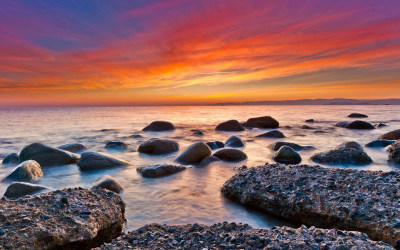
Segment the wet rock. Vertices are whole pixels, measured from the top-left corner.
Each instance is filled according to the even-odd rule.
[[[313,225],[319,227],[358,231],[366,233],[376,240],[382,240],[399,248],[400,230],[398,230],[400,211],[400,201],[396,190],[400,190],[400,172],[364,171],[355,169],[335,168],[326,168],[318,166],[300,165],[286,165],[274,164],[251,168],[241,168],[239,172],[224,184],[222,191],[223,195],[244,205],[255,207],[267,213],[298,221],[307,225]],[[339,230],[331,230],[334,235],[339,235]]]
[[[344,127],[350,123],[351,122],[345,121],[341,121],[343,122],[338,122],[336,125],[335,123],[335,127]]]
[[[390,245],[380,242],[373,241],[365,234],[357,232],[323,229],[312,227],[308,228],[304,225],[296,229],[288,227],[276,227],[265,229],[254,229],[248,225],[224,222],[210,226],[193,224],[174,226],[154,224],[150,224],[121,236],[115,239],[110,243],[103,244],[99,249],[197,249],[305,249],[393,249]]]
[[[379,123],[374,126],[378,128],[382,127],[384,127],[388,126],[384,123]]]
[[[74,153],[80,153],[87,150],[88,149],[86,145],[79,143],[71,143],[69,144],[65,144],[58,147],[56,148],[67,151]]]
[[[390,146],[388,151],[389,153],[388,157],[388,161],[393,164],[400,165],[400,141],[397,141]]]
[[[274,130],[267,132],[263,134],[258,135],[255,137],[270,138],[283,138],[286,136],[283,133],[277,130]]]
[[[164,164],[160,164],[160,165],[149,166],[145,166],[137,168],[137,172],[138,172],[144,177],[155,178],[170,175],[185,170],[186,168],[185,166],[175,165]]]
[[[209,156],[208,156],[201,161],[199,165],[201,167],[205,167],[209,165],[214,162],[221,161],[220,159],[212,155],[211,155]]]
[[[193,134],[192,132],[192,135],[203,136],[204,134],[202,131],[198,130],[192,130]]]
[[[379,140],[375,140],[370,142],[365,145],[366,147],[375,148],[381,147],[385,147],[394,143],[395,142],[397,141],[393,140],[389,140],[381,139],[377,139]]]
[[[92,152],[84,152],[81,156],[80,160],[77,164],[82,171],[91,170],[105,169],[115,167],[117,167],[129,165],[130,164],[126,161],[119,159],[107,154]]]
[[[79,159],[79,155],[66,151],[60,149],[54,148],[44,145],[40,143],[33,143],[23,148],[19,155],[19,163],[29,160],[34,160],[38,162],[42,167],[47,166],[64,165],[76,163]]]
[[[108,175],[103,175],[105,176],[102,176],[94,182],[91,189],[97,189],[97,188],[109,190],[119,194],[120,193],[124,190],[124,187],[114,178]]]
[[[242,151],[237,149],[221,149],[214,153],[213,155],[223,161],[232,162],[236,162],[243,161],[247,159],[247,155]]]
[[[277,151],[283,146],[288,146],[295,150],[299,150],[297,151],[304,150],[308,150],[315,149],[315,147],[311,146],[302,146],[298,144],[289,142],[277,142],[275,143],[270,145],[270,147],[273,151]]]
[[[331,165],[343,164],[362,165],[366,165],[372,163],[372,159],[364,152],[362,146],[355,142],[349,142],[338,145],[336,148],[326,152],[314,154],[311,158],[314,162]]]
[[[174,130],[175,129],[174,125],[170,122],[164,121],[155,121],[153,122],[144,128],[143,127],[143,131],[149,131],[158,132]]]
[[[306,125],[302,125],[302,129],[309,129],[312,130],[317,128]]]
[[[400,138],[400,129],[392,131],[391,131],[380,136],[378,139],[395,140],[399,140]]]
[[[139,152],[142,153],[153,155],[158,155],[167,154],[179,151],[179,144],[176,142],[171,140],[155,139],[151,139],[141,144],[138,149]]]
[[[74,189],[67,189],[44,193],[33,196],[29,196],[14,200],[4,199],[0,199],[0,209],[2,212],[0,218],[0,229],[7,226],[7,230],[0,239],[0,246],[7,246],[12,249],[89,249],[110,241],[114,238],[120,235],[124,226],[125,216],[125,205],[121,198],[115,193],[99,189],[91,191],[79,188]]]
[[[305,120],[305,122],[312,123],[314,122],[314,119],[309,119]]]
[[[176,159],[179,163],[184,164],[194,164],[199,163],[206,157],[212,154],[210,147],[206,144],[202,142],[198,142],[191,145],[182,152]]]
[[[364,114],[358,113],[352,113],[346,117],[353,118],[367,118],[368,116]]]
[[[244,127],[236,120],[230,120],[219,124],[215,129],[221,131],[230,131],[234,132],[239,131],[244,131]]]
[[[242,139],[236,136],[232,136],[230,137],[229,137],[225,143],[225,146],[230,147],[244,147],[245,145],[245,143],[241,140]]]
[[[282,146],[277,153],[273,156],[273,160],[274,160],[279,163],[288,164],[299,164],[301,161],[301,157],[294,149],[290,147],[285,145],[286,146]]]
[[[344,126],[344,128],[353,129],[364,130],[375,129],[375,127],[371,124],[367,122],[358,120],[351,122]]]
[[[113,150],[125,150],[129,147],[128,146],[126,143],[119,141],[109,141],[111,142],[107,142],[107,144],[105,146],[106,149]]]
[[[213,141],[215,142],[207,142],[206,144],[213,150],[225,147],[225,144],[223,142],[217,141]]]
[[[134,134],[129,137],[134,138],[142,138],[144,137],[138,134]]]
[[[328,132],[320,130],[317,130],[312,133],[317,134],[323,134],[328,133]]]
[[[37,193],[41,191],[47,190],[47,188],[43,186],[22,182],[14,182],[8,186],[6,191],[4,194],[5,197],[10,198],[17,198],[22,196],[31,195]]]
[[[19,155],[17,153],[13,153],[8,155],[3,159],[2,164],[17,164],[19,160]]]
[[[42,177],[43,173],[40,164],[33,160],[29,160],[23,162],[13,169],[2,181],[14,180],[19,181],[25,181],[29,182],[36,181]]]
[[[279,122],[270,116],[262,116],[264,117],[260,117],[252,118],[248,119],[247,122],[243,123],[244,128],[245,127],[254,128],[278,128],[279,126]]]

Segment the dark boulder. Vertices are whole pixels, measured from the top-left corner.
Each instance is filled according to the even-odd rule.
[[[379,137],[378,139],[395,140],[399,140],[400,138],[400,129],[392,131],[391,131],[384,134]]]
[[[184,170],[187,168],[184,166],[177,165],[161,164],[162,165],[146,166],[145,166],[137,168],[137,170],[143,177],[154,178],[170,175]]]
[[[87,150],[88,149],[86,145],[79,143],[72,143],[68,144],[62,145],[56,148],[74,153],[80,153]]]
[[[40,164],[33,160],[29,160],[23,162],[13,169],[3,180],[3,181],[12,180],[21,181],[25,181],[29,182],[36,181],[42,177],[43,173]]]
[[[315,129],[317,128],[306,125],[302,125],[302,129],[308,129],[313,130],[311,129]]]
[[[375,148],[381,147],[385,147],[394,143],[395,141],[396,143],[396,140],[392,140],[378,139],[379,140],[375,140],[370,142],[365,145],[366,147]]]
[[[263,134],[258,135],[255,137],[270,138],[283,138],[286,136],[283,133],[277,130],[274,130],[267,132]]]
[[[200,167],[204,167],[209,165],[214,162],[220,161],[222,160],[212,155],[211,155],[209,156],[208,156],[201,161],[199,165]]]
[[[371,129],[375,129],[375,127],[371,124],[367,122],[358,120],[351,122],[348,124],[344,126],[344,128],[351,129],[366,130]]]
[[[119,141],[109,141],[111,142],[107,142],[107,144],[105,146],[106,149],[113,150],[125,150],[129,147],[128,146],[126,143]]]
[[[283,146],[288,146],[295,150],[306,150],[315,149],[315,147],[311,146],[302,146],[298,144],[294,143],[286,142],[277,142],[271,145],[270,146],[273,151],[277,151]]]
[[[242,151],[237,149],[221,149],[214,153],[213,155],[223,161],[233,162],[237,162],[246,160],[247,159],[247,155]]]
[[[244,131],[244,127],[236,120],[230,120],[219,124],[215,129],[221,131],[232,131],[230,132]]]
[[[278,152],[277,151],[273,157],[272,157],[276,162],[286,164],[299,164],[301,161],[301,157],[294,149],[290,147],[285,145],[280,148]]]
[[[40,143],[33,143],[23,148],[23,149],[19,155],[19,163],[23,162],[27,160],[34,160],[38,162],[42,167],[47,166],[64,165],[76,163],[79,159],[79,155],[63,150],[47,146]]]
[[[171,153],[176,152],[179,150],[179,144],[176,142],[171,140],[155,139],[151,139],[141,144],[138,149],[139,152],[142,153],[153,155],[158,155],[167,154]]]
[[[155,121],[153,122],[144,128],[143,127],[143,131],[149,131],[158,132],[174,130],[175,129],[174,125],[170,122],[164,121]]]
[[[244,128],[245,127],[256,128],[278,128],[279,126],[279,122],[270,116],[262,116],[264,117],[260,117],[252,118],[248,119],[247,122],[243,123]]]
[[[245,143],[237,136],[232,136],[230,137],[229,137],[225,143],[225,146],[230,147],[244,147],[245,145]]]
[[[193,134],[192,132],[192,135],[200,136],[203,136],[204,134],[202,131],[198,130],[192,130]]]
[[[332,165],[343,164],[362,165],[366,165],[372,163],[372,159],[364,152],[361,145],[355,142],[349,142],[338,145],[336,148],[329,151],[315,154],[311,158],[312,160],[318,163]]]
[[[2,164],[17,164],[19,161],[19,155],[17,153],[13,153],[8,155],[3,159]]]
[[[346,117],[353,118],[367,118],[368,116],[364,114],[358,113],[352,113]]]
[[[388,162],[389,162],[396,165],[400,165],[400,141],[398,141],[394,143],[389,147],[388,153],[389,152],[388,158]]]
[[[182,152],[176,159],[179,163],[184,164],[194,164],[199,163],[206,157],[212,154],[210,147],[206,144],[202,142],[198,142],[191,145]]]
[[[384,127],[388,126],[384,123],[379,123],[374,126],[378,128]]]
[[[124,187],[114,178],[108,175],[103,175],[105,176],[102,176],[94,182],[91,189],[97,189],[97,188],[109,190],[119,194],[120,193],[124,190]]]
[[[222,148],[226,145],[222,142],[218,141],[213,141],[215,142],[207,142],[206,144],[213,150],[221,148]]]
[[[77,164],[82,171],[91,170],[105,169],[110,168],[124,166],[128,165],[130,164],[126,161],[122,160],[106,154],[93,152],[84,152],[81,156],[80,160]]]
[[[8,186],[6,191],[4,194],[5,197],[10,198],[19,198],[19,197],[33,194],[37,193],[41,191],[47,190],[47,188],[43,186],[22,182],[14,182]]]
[[[305,122],[312,123],[314,122],[314,119],[309,119],[305,120]]]
[[[345,121],[341,121],[343,122],[339,122],[335,124],[335,127],[344,127],[350,123],[351,122]]]

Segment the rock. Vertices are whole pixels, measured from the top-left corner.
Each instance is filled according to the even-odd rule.
[[[225,146],[230,147],[244,147],[245,145],[245,143],[241,140],[242,139],[236,136],[232,136],[230,137],[229,137],[225,143]]]
[[[264,166],[249,168],[242,167],[239,172],[224,184],[221,190],[223,195],[244,205],[256,208],[270,214],[279,216],[317,227],[332,228],[337,228],[330,231],[335,235],[339,235],[339,230],[351,230],[363,232],[377,240],[381,240],[398,247],[400,243],[399,216],[400,201],[398,197],[398,192],[392,190],[400,190],[400,171],[385,172],[379,171],[364,171],[355,169],[335,168],[326,168],[318,166],[269,164]]]
[[[367,118],[368,116],[364,114],[358,113],[352,113],[346,117],[353,118]]]
[[[243,125],[244,127],[257,128],[278,128],[279,126],[279,122],[270,116],[262,116],[264,117],[260,117],[252,118],[248,119]]]
[[[126,143],[118,141],[110,141],[109,143],[108,141],[105,147],[106,149],[113,150],[125,150],[129,147],[128,146]]]
[[[348,142],[339,145],[336,148],[326,152],[314,154],[311,158],[313,161],[324,164],[333,165],[343,164],[362,165],[366,165],[372,163],[372,159],[366,154],[362,148],[362,146],[355,142]]]
[[[236,120],[230,120],[219,124],[215,129],[221,131],[230,131],[234,132],[239,131],[244,131],[244,127]]]
[[[199,163],[206,157],[212,154],[210,147],[206,144],[202,142],[198,142],[191,145],[182,152],[176,159],[176,161],[180,162],[182,164],[194,164]]]
[[[379,140],[375,140],[370,142],[365,145],[367,147],[374,148],[381,147],[385,147],[394,143],[395,141],[396,143],[396,140],[392,140],[378,139]]]
[[[237,162],[246,160],[247,159],[247,155],[242,151],[237,149],[221,149],[214,153],[213,155],[223,161],[233,162]]]
[[[312,133],[317,134],[323,134],[328,133],[328,132],[320,130],[317,130]]]
[[[17,164],[19,160],[19,155],[17,153],[13,153],[8,155],[3,159],[2,164]]]
[[[143,127],[143,131],[149,131],[158,132],[174,130],[175,129],[174,125],[170,122],[164,121],[155,121],[153,122],[144,128]]]
[[[309,119],[305,120],[305,122],[312,123],[314,122],[314,119]]]
[[[138,134],[134,134],[129,137],[134,138],[142,138],[144,137]]]
[[[202,131],[198,130],[192,130],[193,134],[192,132],[192,135],[203,136],[204,134]]]
[[[286,164],[299,164],[301,161],[301,157],[294,149],[290,147],[285,145],[286,146],[282,146],[276,154],[272,157],[276,162]]]
[[[119,194],[120,193],[124,190],[124,187],[114,178],[108,175],[103,175],[105,176],[102,176],[94,182],[91,189],[97,189],[97,188],[109,190]]]
[[[40,143],[33,143],[23,148],[19,156],[19,163],[29,160],[34,160],[38,162],[42,167],[47,166],[64,165],[76,163],[79,159],[79,155],[70,152],[55,148],[49,147]]]
[[[274,130],[267,132],[263,134],[258,135],[255,137],[271,138],[283,138],[286,136],[283,133],[277,130]]]
[[[344,127],[350,123],[351,122],[343,121],[341,122],[337,122],[339,123],[335,124],[335,127]]]
[[[182,171],[186,169],[186,167],[178,165],[160,164],[161,165],[147,166],[137,168],[137,172],[138,172],[144,177],[155,178],[169,175]]]
[[[375,127],[371,124],[367,122],[358,120],[351,122],[348,124],[344,126],[344,128],[353,129],[364,130],[371,129],[375,129]]]
[[[158,155],[167,154],[179,151],[179,144],[176,142],[171,140],[155,139],[151,139],[141,144],[138,149],[139,152],[142,153],[153,155]]]
[[[209,156],[208,156],[201,161],[199,165],[201,167],[205,167],[209,165],[214,162],[221,161],[220,159],[212,155],[211,155]]]
[[[207,142],[206,144],[213,150],[221,148],[222,148],[226,145],[222,142],[218,141],[213,141],[215,142]]]
[[[255,229],[246,224],[240,224],[224,222],[212,225],[212,226],[193,224],[173,226],[169,225],[150,224],[130,232],[115,239],[112,242],[103,244],[99,249],[109,250],[114,249],[224,249],[334,249],[339,250],[350,249],[395,249],[389,245],[382,242],[377,242],[369,239],[368,235],[359,232],[343,231],[327,229],[323,229],[312,227],[308,228],[304,225],[296,229],[288,227],[279,227],[275,226],[271,228]]]
[[[311,129],[315,129],[317,128],[306,125],[302,125],[302,129],[308,129],[313,130]]]
[[[14,180],[19,181],[25,181],[29,182],[36,181],[42,177],[43,173],[40,164],[33,160],[29,160],[21,163],[10,172],[2,181]]]
[[[396,130],[395,130],[384,134],[379,137],[378,139],[395,140],[399,140],[400,138],[400,129]]]
[[[17,198],[23,196],[34,194],[36,193],[47,189],[46,187],[29,183],[21,182],[14,182],[8,186],[6,191],[4,194],[5,197],[10,198]]]
[[[80,153],[87,150],[88,149],[86,145],[79,143],[70,143],[72,144],[68,144],[62,145],[56,148],[67,151],[74,153]]]
[[[277,151],[283,146],[288,146],[295,150],[308,150],[315,149],[315,147],[311,146],[302,146],[298,144],[294,143],[286,142],[277,142],[275,143],[270,145],[270,147],[273,151]]]
[[[120,235],[124,227],[125,219],[125,205],[121,198],[115,193],[99,189],[91,191],[79,188],[74,189],[67,189],[44,193],[33,196],[29,196],[14,200],[4,199],[0,199],[0,209],[2,212],[0,218],[0,228],[7,227],[7,231],[0,239],[0,246],[6,245],[12,249],[89,249],[110,241],[114,238]]]
[[[388,158],[388,162],[393,164],[400,165],[400,141],[398,141],[394,143],[389,147],[388,153],[389,152]]]
[[[130,164],[126,161],[118,159],[110,155],[101,153],[91,152],[84,152],[81,156],[80,160],[77,164],[82,171],[89,170],[95,170],[116,167],[129,165]]]
[[[384,127],[388,126],[384,123],[379,123],[374,126],[378,128],[382,127]]]

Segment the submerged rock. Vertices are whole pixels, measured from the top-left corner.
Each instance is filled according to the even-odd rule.
[[[369,116],[364,114],[358,113],[351,113],[351,114],[346,117],[353,118],[366,118]]]
[[[382,127],[384,127],[388,126],[384,123],[379,123],[374,126],[378,128]]]
[[[230,147],[244,147],[245,145],[245,144],[241,139],[240,137],[236,136],[232,136],[230,137],[229,137],[225,143],[225,146]]]
[[[400,165],[400,141],[397,141],[390,146],[388,151],[389,153],[388,157],[388,161],[393,164]]]
[[[7,228],[2,234],[0,238],[0,245],[13,249],[89,249],[110,241],[121,234],[125,221],[125,204],[117,194],[99,189],[91,191],[79,188],[80,189],[67,189],[44,193],[33,196],[29,196],[14,200],[4,199],[0,199],[0,209],[2,212],[0,218],[0,228]]]
[[[244,128],[245,127],[254,128],[278,128],[279,126],[279,122],[270,116],[262,116],[264,117],[260,117],[252,118],[248,119],[247,122],[243,123]]]
[[[17,164],[19,161],[19,155],[17,153],[13,153],[8,155],[3,159],[2,164]]]
[[[143,131],[147,131],[158,132],[174,130],[175,129],[174,125],[170,122],[164,121],[155,121],[153,122],[144,128],[143,127]]]
[[[219,124],[215,129],[221,131],[230,131],[234,132],[239,131],[244,131],[244,127],[236,120],[230,120]]]
[[[395,142],[397,141],[393,140],[389,140],[381,139],[377,139],[379,140],[375,140],[370,142],[365,145],[367,147],[374,148],[381,147],[385,147],[394,143]]]
[[[79,159],[79,155],[63,150],[47,146],[40,143],[34,143],[22,148],[24,149],[20,152],[19,159],[19,163],[29,160],[34,160],[38,162],[42,167],[47,166],[64,165],[76,163]]]
[[[283,138],[286,136],[283,133],[277,130],[274,130],[267,132],[263,134],[258,135],[255,137],[270,138]]]
[[[105,146],[106,149],[117,150],[126,150],[128,148],[128,144],[125,143],[120,141],[109,141],[111,142],[107,142],[107,144]]]
[[[222,160],[212,155],[211,155],[209,156],[208,156],[201,161],[199,165],[201,167],[205,167],[209,165],[214,162],[220,161]]]
[[[225,183],[222,189],[223,195],[240,203],[247,206],[255,207],[267,213],[298,221],[305,224],[320,227],[360,231],[368,234],[374,239],[381,240],[398,247],[400,243],[399,217],[400,213],[400,200],[395,190],[400,190],[400,172],[365,171],[353,169],[335,168],[326,168],[318,166],[300,165],[286,165],[274,164],[251,168],[241,168],[238,173]]]
[[[372,159],[365,153],[361,145],[355,142],[349,142],[338,145],[336,148],[329,151],[315,154],[311,158],[312,160],[319,163],[331,165],[344,164],[362,165],[366,165],[372,163]]]
[[[213,141],[215,142],[207,142],[206,144],[213,150],[221,148],[222,148],[226,145],[222,142],[218,141]]]
[[[179,163],[184,164],[195,164],[199,163],[206,157],[212,154],[210,147],[206,144],[202,142],[198,142],[191,145],[182,152],[176,159]]]
[[[25,181],[29,182],[36,181],[42,177],[43,173],[40,164],[33,160],[29,160],[23,162],[13,169],[2,181],[12,180],[21,181]]]
[[[391,131],[380,136],[378,139],[395,140],[399,140],[400,138],[400,129],[392,131]]]
[[[335,127],[344,127],[350,123],[351,122],[343,121],[341,122],[339,122],[335,124]]]
[[[185,170],[186,168],[185,166],[175,165],[164,164],[160,164],[160,165],[149,166],[145,166],[137,168],[137,172],[138,172],[144,177],[155,178],[169,175]]]
[[[237,149],[221,149],[214,153],[213,155],[223,161],[232,162],[238,162],[243,161],[247,159],[247,155],[242,151]]]
[[[283,146],[288,146],[295,150],[299,151],[302,150],[308,150],[315,149],[315,147],[311,146],[302,146],[298,144],[289,142],[277,142],[275,143],[270,145],[270,147],[273,151],[277,151]]]
[[[47,190],[47,188],[43,186],[22,182],[14,182],[8,186],[6,191],[4,194],[5,197],[10,198],[17,198],[23,196],[34,194],[41,191]]]
[[[375,129],[375,127],[371,124],[367,122],[358,120],[351,122],[344,126],[344,128],[353,129],[364,130]]]
[[[312,130],[317,128],[306,125],[302,125],[302,129],[307,129]]]
[[[94,182],[91,189],[97,189],[97,188],[109,190],[119,194],[120,193],[124,190],[124,187],[114,178],[108,175],[103,175],[105,176],[102,176]]]
[[[95,170],[116,167],[129,165],[130,164],[126,161],[119,159],[107,154],[92,152],[84,152],[81,156],[81,158],[77,164],[82,171],[89,170]]]
[[[312,123],[314,122],[314,119],[309,119],[305,120],[305,122]]]
[[[89,148],[85,145],[80,143],[72,143],[68,144],[62,145],[56,148],[67,151],[74,153],[80,153],[87,150]]]
[[[297,164],[301,162],[301,157],[294,149],[290,147],[285,145],[286,146],[282,146],[276,154],[272,157],[276,162],[286,164]]]
[[[155,139],[151,139],[141,144],[138,149],[139,152],[142,153],[153,155],[158,155],[167,154],[175,152],[179,150],[179,144],[176,142],[171,140]]]
[[[198,130],[192,130],[193,134],[192,132],[192,135],[203,136],[204,134],[202,131]]]

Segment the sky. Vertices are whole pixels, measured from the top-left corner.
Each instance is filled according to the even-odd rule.
[[[288,100],[308,98],[346,98],[369,99],[400,98],[400,0],[338,0],[332,1],[310,0],[283,0],[277,1],[255,0],[144,0],[129,1],[87,0],[80,1],[2,0],[0,10],[0,106],[59,105],[161,105],[202,104],[270,100]]]

